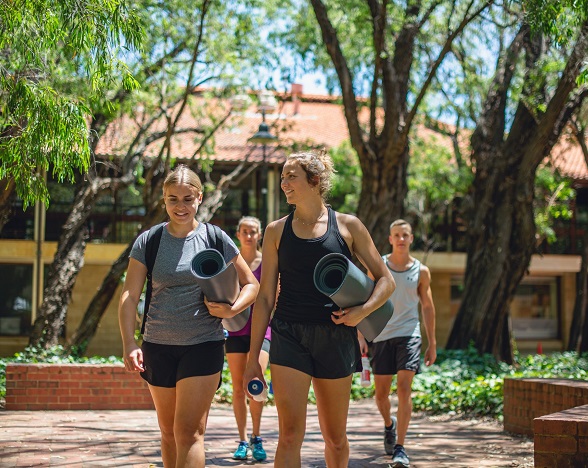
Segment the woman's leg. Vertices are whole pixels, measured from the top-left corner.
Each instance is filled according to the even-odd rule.
[[[246,427],[247,423],[247,407],[246,396],[243,387],[243,374],[247,359],[247,353],[226,353],[227,360],[232,380],[233,394],[233,401],[232,405],[239,434],[240,441],[246,441],[247,439]]]
[[[204,436],[208,414],[220,377],[220,372],[213,375],[190,377],[178,380],[176,390],[176,406],[174,428],[177,456],[176,467],[205,468]]]
[[[308,395],[311,379],[309,375],[289,367],[271,364],[272,383],[278,415],[279,427],[279,433],[278,444],[276,452],[274,466],[278,468],[299,468],[301,464],[301,448],[305,433],[306,425],[306,415]]]
[[[257,437],[261,434],[260,430],[262,412],[264,406],[264,402],[258,402],[252,399],[249,401],[249,405],[252,421],[252,426],[253,432]],[[269,360],[269,355],[265,350],[261,350],[259,358],[259,362],[262,369],[264,370],[267,368]]]
[[[174,420],[176,401],[176,388],[156,387],[149,384],[149,388],[155,406],[158,422],[161,434],[161,445],[162,459],[164,466],[172,468],[176,466],[176,444],[174,436]]]
[[[317,403],[318,416],[322,434],[325,441],[325,457],[327,468],[347,468],[349,457],[349,445],[347,437],[346,430],[352,375],[347,377],[338,379],[322,379],[314,378],[312,381]]]

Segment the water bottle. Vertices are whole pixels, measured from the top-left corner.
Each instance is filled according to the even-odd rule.
[[[361,386],[364,387],[370,387],[371,385],[370,370],[370,366],[369,359],[367,355],[368,354],[363,354],[362,357],[362,361],[361,382]]]
[[[254,400],[259,402],[263,402],[267,400],[268,393],[268,389],[264,385],[262,381],[256,378],[254,378],[248,383],[247,388],[248,392],[253,399]]]

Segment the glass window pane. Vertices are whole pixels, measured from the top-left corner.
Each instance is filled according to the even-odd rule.
[[[32,287],[33,269],[32,265],[12,264],[0,264],[0,276],[2,280],[0,283],[0,335],[18,335],[25,336],[29,334],[31,329],[32,291]]]
[[[556,277],[525,277],[517,288],[510,307],[513,333],[516,339],[556,339],[560,337],[559,324],[559,296],[558,281]],[[463,276],[454,276],[451,280],[451,317],[455,317],[459,309],[463,295]]]

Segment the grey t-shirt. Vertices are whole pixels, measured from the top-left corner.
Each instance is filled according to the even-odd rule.
[[[211,341],[223,340],[224,336],[221,319],[210,315],[203,301],[203,295],[191,271],[191,262],[195,255],[202,250],[210,247],[204,223],[199,223],[198,227],[187,238],[176,238],[169,233],[166,226],[163,230],[160,244],[152,274],[152,295],[145,327],[144,340],[153,343],[169,345],[191,345]],[[137,238],[129,256],[146,265],[145,253],[148,230]],[[226,233],[222,232],[222,238],[225,262],[229,263],[240,251]]]

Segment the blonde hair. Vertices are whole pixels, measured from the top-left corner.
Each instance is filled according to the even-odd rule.
[[[319,193],[324,200],[331,188],[332,182],[332,176],[335,172],[333,162],[331,158],[326,151],[307,151],[290,154],[287,158],[287,161],[297,161],[305,172],[309,183],[314,186],[318,187]]]
[[[187,166],[183,164],[180,164],[172,171],[167,175],[164,181],[163,186],[164,190],[171,185],[189,185],[195,188],[198,194],[202,194],[202,184],[201,180],[198,175]]]
[[[248,223],[256,225],[260,234],[262,233],[262,229],[261,222],[257,217],[249,216],[244,216],[239,219],[237,226],[237,232],[239,232],[242,224],[244,223]]]
[[[408,226],[409,229],[411,234],[412,234],[412,226],[406,221],[402,219],[398,219],[394,221],[393,221],[390,226],[390,231],[391,231],[393,227],[400,226]]]

